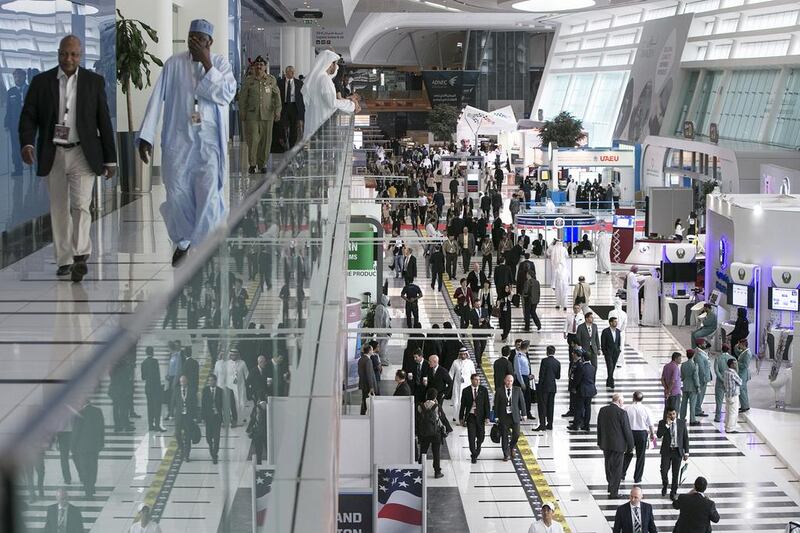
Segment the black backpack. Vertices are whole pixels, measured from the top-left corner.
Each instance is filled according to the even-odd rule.
[[[423,404],[420,409],[420,418],[418,428],[420,438],[421,437],[433,437],[439,434],[441,425],[439,414],[438,404],[429,410]]]

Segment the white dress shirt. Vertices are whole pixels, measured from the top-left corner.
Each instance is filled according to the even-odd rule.
[[[538,520],[529,527],[528,533],[564,533],[563,528],[560,523],[554,520],[552,521],[550,526],[545,526],[542,520]]]
[[[653,427],[651,414],[648,408],[641,403],[631,403],[624,407],[628,417],[632,431],[646,431],[651,432]]]
[[[291,103],[295,102],[295,93],[294,91],[295,87],[294,82],[294,79],[286,79],[286,88],[285,103]]]
[[[638,509],[638,521],[640,525],[640,531],[644,531],[644,526],[642,518],[642,510],[640,505],[634,506],[632,503],[630,507],[631,511],[631,523],[634,527],[635,532],[635,525],[637,520],[636,513]]]
[[[567,313],[565,320],[564,333],[569,334],[576,334],[578,325],[579,326],[585,322],[585,318],[583,314],[579,312],[576,316],[572,313]]]
[[[131,526],[130,533],[161,533],[160,527],[157,522],[150,521],[146,526],[142,527],[140,523],[136,523]]]
[[[77,80],[78,74],[80,69],[76,69],[75,73],[68,77],[60,67],[57,74],[59,86],[59,111],[57,124],[61,125],[65,125],[69,127],[69,135],[66,141],[54,139],[54,144],[66,144],[78,142],[79,139],[76,127],[76,110]]]

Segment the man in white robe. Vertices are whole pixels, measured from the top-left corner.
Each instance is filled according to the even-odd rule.
[[[551,283],[555,293],[557,309],[563,308],[565,310],[572,304],[569,301],[571,296],[568,257],[567,251],[564,247],[562,242],[556,240],[553,245],[548,249],[547,253],[550,260],[551,272],[552,272]]]
[[[638,267],[634,264],[627,275],[626,288],[626,300],[629,323],[638,327],[640,318],[639,307],[639,289],[640,285],[643,280],[643,276],[638,275]]]
[[[450,373],[453,382],[452,389],[452,399],[455,417],[460,411],[461,390],[471,385],[471,376],[476,373],[475,365],[470,357],[466,347],[461,347],[459,353],[459,358],[454,361],[451,366]]]
[[[230,352],[227,360],[220,359],[215,364],[214,372],[218,379],[220,386],[225,387],[233,391],[235,405],[238,416],[238,422],[240,424],[246,420],[248,413],[245,409],[246,395],[246,382],[248,375],[248,368],[244,361],[241,360],[237,349],[233,348]]]
[[[302,89],[305,105],[305,115],[304,132],[307,138],[313,136],[317,130],[328,118],[337,109],[347,113],[360,112],[359,97],[354,94],[346,98],[338,98],[333,80],[337,73],[340,56],[331,50],[323,50],[317,56],[309,74],[304,81]]]
[[[641,325],[646,326],[659,326],[659,280],[658,272],[656,268],[651,268],[651,276],[644,279],[644,296],[643,300],[644,304]]]
[[[577,190],[578,186],[576,181],[573,179],[571,179],[567,187],[568,199],[568,204],[573,207],[576,205],[577,195]]]
[[[138,138],[140,158],[147,164],[150,159],[157,126],[163,110],[164,114],[161,136],[162,160],[161,170],[166,191],[166,200],[160,209],[171,240],[176,246],[172,260],[173,266],[177,266],[186,254],[191,244],[201,241],[218,226],[224,222],[227,211],[224,196],[224,183],[227,172],[228,108],[236,93],[236,83],[230,64],[223,56],[211,53],[213,25],[201,19],[192,21],[188,37],[189,51],[173,55],[166,61],[149,100]]]
[[[612,238],[610,232],[600,232],[598,239],[596,252],[597,254],[597,272],[602,273],[610,273],[611,267],[611,260],[610,255]]]

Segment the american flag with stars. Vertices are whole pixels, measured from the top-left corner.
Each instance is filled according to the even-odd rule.
[[[266,523],[267,505],[268,496],[271,490],[271,486],[273,481],[273,469],[256,467],[255,476],[255,488],[254,488],[256,504],[255,508],[256,512],[256,522],[259,527]]]
[[[423,472],[421,468],[404,468],[400,469],[392,468],[379,468],[377,473],[378,487],[377,532],[382,533],[421,533],[423,521]]]

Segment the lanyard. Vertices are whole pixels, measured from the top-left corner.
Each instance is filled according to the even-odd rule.
[[[65,83],[64,93],[65,97],[64,104],[64,113],[62,125],[66,125],[70,109],[69,108],[69,104],[72,96],[75,90],[75,86],[78,80],[75,80],[71,87],[70,82],[73,76],[77,76],[77,72],[72,75],[72,76],[63,78]]]

